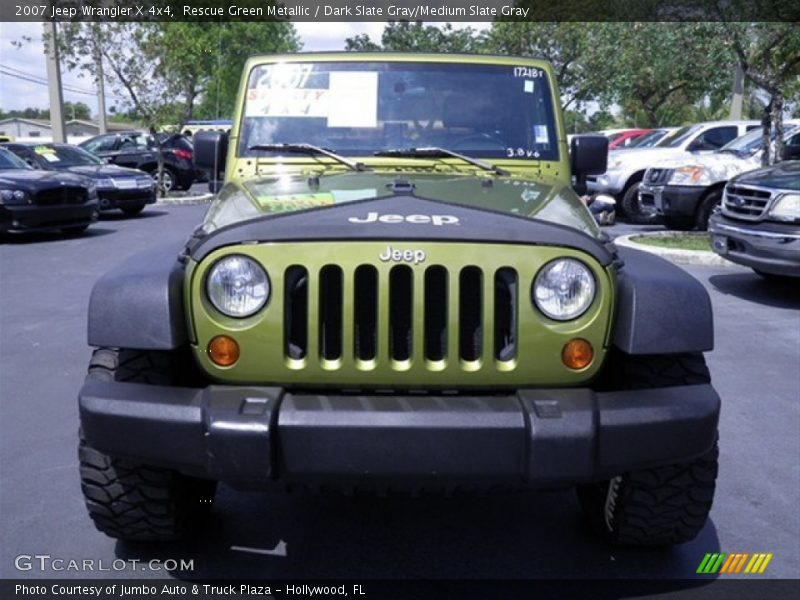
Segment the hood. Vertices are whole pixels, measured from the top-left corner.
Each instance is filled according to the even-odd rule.
[[[417,173],[380,173],[368,172],[348,172],[312,178],[293,174],[249,180],[243,183],[226,185],[207,213],[202,229],[206,233],[246,221],[273,215],[305,211],[318,208],[345,205],[358,201],[402,196],[432,200],[437,202],[524,218],[531,218],[558,224],[597,238],[602,235],[592,216],[571,188],[552,177],[545,175],[536,180],[519,177],[484,177],[473,175]]]
[[[0,170],[0,185],[8,185],[28,191],[34,192],[55,187],[66,186],[88,186],[90,182],[83,176],[76,174],[63,172],[21,169],[11,169],[7,170]]]
[[[147,176],[147,174],[140,170],[104,164],[105,165],[85,165],[68,167],[61,170],[64,172],[74,173],[90,177],[94,179],[105,178],[109,177],[120,178],[142,176]]]
[[[645,165],[659,164],[664,160],[681,157],[685,159],[688,153],[684,150],[680,148],[633,148],[631,149],[623,149],[611,151],[608,158],[609,171],[627,164],[647,164]],[[613,166],[616,162],[618,166]]]
[[[769,188],[793,190],[800,190],[800,160],[779,163],[776,165],[759,169],[745,173],[733,179],[731,183],[754,185]]]
[[[758,167],[760,160],[760,153],[744,157],[728,152],[716,152],[709,154],[685,155],[681,157],[660,161],[657,168],[662,169],[675,169],[683,167],[701,167],[704,172],[703,181],[707,182],[705,185],[726,181],[739,174]]]
[[[615,259],[613,246],[573,228],[504,212],[414,196],[401,192],[386,197],[366,199],[270,214],[221,228],[210,234],[196,233],[187,245],[187,252],[195,261],[200,261],[218,248],[248,242],[265,240],[278,242],[301,241],[377,241],[382,240],[476,242],[541,245],[574,248],[593,256],[600,264],[607,266]]]

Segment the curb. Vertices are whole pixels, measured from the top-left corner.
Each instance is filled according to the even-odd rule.
[[[680,265],[691,265],[733,267],[737,265],[710,251],[699,251],[667,248],[633,242],[630,238],[643,236],[662,237],[675,235],[675,232],[634,233],[615,238],[614,242],[617,246],[640,250],[654,254]]]
[[[194,196],[174,197],[158,198],[156,205],[194,205],[210,203],[214,197],[215,194],[207,193],[200,195]]]

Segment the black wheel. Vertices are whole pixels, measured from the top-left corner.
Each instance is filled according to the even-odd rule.
[[[705,455],[690,461],[620,474],[610,480],[579,486],[577,490],[579,502],[592,528],[608,541],[615,544],[639,546],[666,546],[686,542],[696,537],[705,524],[712,504],[718,468],[718,450],[716,443]],[[670,386],[709,383],[710,377],[702,354],[693,354],[634,357],[615,352],[611,355],[603,378],[596,387],[600,389],[643,389]]]
[[[121,207],[123,213],[128,216],[133,216],[138,214],[142,212],[145,208],[145,204],[136,204],[138,205],[133,205]]]
[[[654,213],[648,213],[643,210],[638,195],[640,181],[636,181],[628,186],[624,191],[621,202],[621,209],[623,214],[629,222],[636,224],[647,224],[655,222],[658,216]]]
[[[211,509],[216,489],[216,482],[187,476],[173,470],[108,455],[93,447],[81,437],[79,447],[81,487],[88,512],[98,530],[113,538],[140,541],[168,541],[183,538]],[[101,348],[95,351],[90,362],[87,378],[167,385],[177,385],[187,380],[187,374],[176,369],[182,359],[180,354]]]
[[[174,172],[168,167],[164,167],[162,175],[163,181],[163,188],[166,194],[175,189],[177,189],[177,178]],[[157,185],[159,184],[158,169],[156,168],[150,172],[150,174]]]
[[[671,230],[682,231],[690,231],[694,229],[695,225],[694,221],[690,218],[664,216],[663,220],[666,227]]]
[[[78,226],[74,226],[62,228],[62,232],[66,235],[71,236],[76,236],[81,234],[85,232],[88,228],[89,224]]]
[[[707,230],[709,219],[714,208],[721,204],[722,193],[722,189],[717,189],[706,195],[701,202],[697,210],[694,224],[697,230],[702,231]]]

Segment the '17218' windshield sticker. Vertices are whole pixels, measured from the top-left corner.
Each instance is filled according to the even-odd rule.
[[[545,77],[545,70],[534,67],[523,66],[519,66],[513,68],[514,77],[532,79],[541,78]]]

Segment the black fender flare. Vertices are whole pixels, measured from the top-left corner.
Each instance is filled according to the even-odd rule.
[[[617,276],[617,305],[612,343],[623,352],[634,355],[655,354],[672,354],[712,351],[714,344],[713,311],[708,293],[701,283],[684,270],[664,259],[647,252],[618,246],[619,257],[625,262]]]
[[[185,272],[184,265],[178,258],[185,244],[173,242],[152,248],[132,256],[104,275],[95,284],[90,295],[88,321],[88,343],[92,346],[105,346],[149,350],[171,350],[184,345],[188,339],[183,303],[183,283]]]

